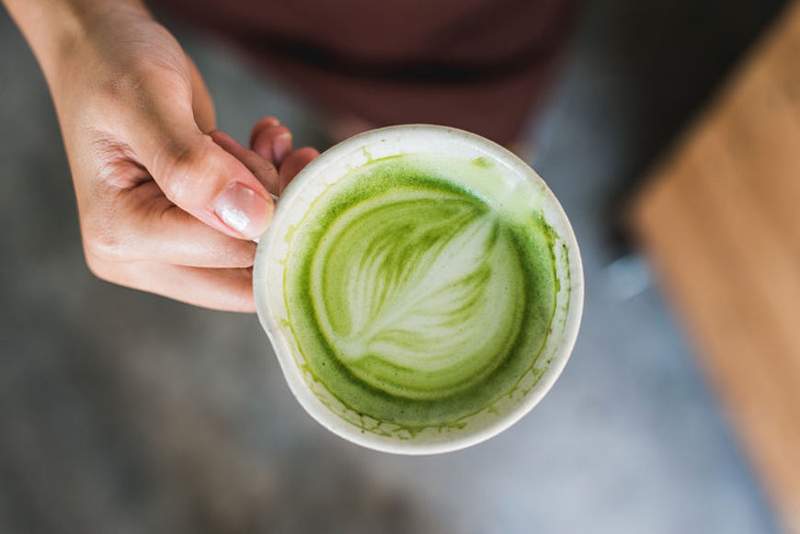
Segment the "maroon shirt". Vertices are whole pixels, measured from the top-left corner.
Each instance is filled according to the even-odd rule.
[[[569,31],[573,12],[571,0],[343,0],[325,2],[306,0],[159,0],[177,16],[223,35],[250,54],[256,61],[310,99],[334,113],[354,115],[377,126],[400,123],[421,122],[444,124],[467,129],[505,143],[515,140],[523,124],[543,99]]]

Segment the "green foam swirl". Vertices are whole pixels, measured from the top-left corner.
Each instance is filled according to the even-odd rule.
[[[414,155],[377,161],[353,171],[320,197],[310,209],[299,233],[290,240],[291,252],[285,273],[284,292],[291,328],[309,373],[347,408],[363,416],[409,429],[446,425],[490,406],[500,396],[508,394],[535,362],[547,336],[553,315],[557,285],[552,247],[552,231],[532,207],[510,217],[490,205],[484,198],[448,179],[447,172],[474,173],[473,180],[497,179],[490,166],[452,160],[443,165]]]

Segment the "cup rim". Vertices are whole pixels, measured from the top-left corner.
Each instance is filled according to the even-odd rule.
[[[576,343],[584,307],[584,277],[580,249],[570,221],[560,203],[549,187],[533,168],[508,149],[481,136],[457,128],[428,124],[405,124],[374,129],[358,134],[331,147],[310,163],[296,176],[281,196],[272,222],[259,241],[253,272],[253,286],[258,318],[269,339],[291,392],[308,414],[320,424],[341,438],[364,447],[383,452],[408,455],[429,455],[455,451],[481,443],[505,431],[532,410],[552,388],[563,371]],[[570,294],[564,328],[550,363],[531,391],[507,412],[482,428],[469,433],[455,435],[450,440],[431,443],[421,443],[382,436],[357,428],[322,403],[307,383],[286,341],[282,336],[278,322],[269,307],[266,295],[266,267],[269,245],[275,235],[276,222],[282,214],[281,207],[298,194],[305,182],[314,177],[331,161],[359,146],[364,146],[388,133],[420,130],[441,134],[458,136],[489,151],[492,156],[512,168],[514,172],[531,180],[541,187],[547,203],[552,207],[562,226],[559,236],[566,244],[569,255]]]

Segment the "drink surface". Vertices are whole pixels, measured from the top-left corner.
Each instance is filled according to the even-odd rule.
[[[293,341],[303,358],[302,369],[352,415],[347,418],[368,432],[386,422],[410,435],[427,428],[458,427],[464,419],[491,407],[500,399],[536,384],[521,378],[547,366],[538,361],[551,329],[559,286],[553,249],[556,237],[537,209],[537,189],[524,180],[507,178],[491,159],[409,154],[376,160],[349,172],[315,200],[299,225],[287,237],[289,252],[282,287]]]

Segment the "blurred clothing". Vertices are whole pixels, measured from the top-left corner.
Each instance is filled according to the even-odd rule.
[[[539,106],[548,89],[571,26],[575,6],[571,0],[347,0],[326,3],[311,0],[159,0],[176,17],[220,34],[245,51],[252,59],[332,114],[360,119],[377,126],[400,123],[423,122],[445,124],[470,130],[503,143],[515,141],[523,125]]]

